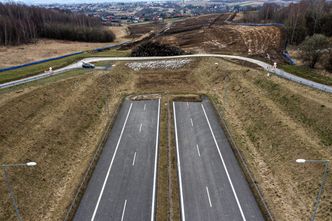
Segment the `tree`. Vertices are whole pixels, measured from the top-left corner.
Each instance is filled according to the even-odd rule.
[[[332,72],[332,50],[329,50],[329,52],[326,62],[325,60],[324,68],[329,71]]]
[[[316,63],[317,63],[324,52],[324,50],[327,50],[329,43],[328,39],[324,35],[318,34],[314,34],[313,36],[309,37],[307,37],[301,45],[300,48],[300,52],[304,60],[305,61],[309,63],[309,67],[314,68]]]

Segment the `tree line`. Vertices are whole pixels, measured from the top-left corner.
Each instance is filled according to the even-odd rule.
[[[115,38],[114,34],[110,31],[105,29],[102,25],[99,19],[81,14],[77,14],[65,11],[54,9],[47,9],[38,7],[12,3],[0,3],[0,45],[16,45],[34,42],[37,38],[42,37],[56,39],[77,41],[98,42],[112,42]]]
[[[325,0],[303,0],[297,3],[290,3],[287,7],[283,7],[277,4],[273,3],[265,3],[256,13],[250,12],[245,12],[243,20],[246,22],[275,22],[284,24],[288,32],[288,43],[297,45],[301,43],[307,36],[311,36],[315,34],[322,34],[326,36],[332,36],[332,2],[328,2]]]

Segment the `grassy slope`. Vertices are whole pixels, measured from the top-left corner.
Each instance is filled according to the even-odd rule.
[[[332,77],[325,76],[317,73],[315,73],[315,70],[308,68],[310,67],[291,65],[281,65],[281,68],[285,71],[303,78],[311,80],[315,82],[316,82],[328,85],[332,85]]]
[[[44,63],[21,68],[15,70],[2,72],[0,74],[0,83],[3,83],[19,79],[30,76],[36,75],[48,70],[50,66],[51,68],[52,66],[53,70],[66,66],[84,58],[91,57],[117,56],[128,56],[130,52],[126,51],[110,50],[106,50],[106,51],[91,53],[93,52],[87,52],[83,54],[71,56],[69,57],[57,60]]]
[[[80,72],[74,72],[49,78],[3,92],[8,96],[0,96],[0,124],[5,125],[1,131],[0,150],[0,159],[4,162],[17,162],[28,159],[35,159],[42,166],[30,171],[25,176],[22,170],[14,183],[24,216],[35,220],[61,220],[66,207],[71,201],[75,188],[79,183],[81,175],[86,168],[107,119],[104,115],[105,100],[110,101],[109,111],[114,111],[112,104],[118,102],[123,95],[133,93],[161,93],[165,95],[171,94],[206,93],[216,102],[218,109],[224,116],[236,141],[277,220],[306,220],[310,213],[313,199],[316,193],[321,170],[321,166],[299,166],[294,163],[295,158],[332,158],[331,142],[332,120],[332,96],[300,86],[276,77],[267,79],[264,72],[216,59],[199,59],[181,70],[142,70],[137,73],[118,63],[110,72],[89,72],[89,77]],[[173,217],[175,221],[179,219],[178,183],[176,177],[176,158],[173,136],[169,150],[166,146],[166,108],[162,108],[162,115],[158,181],[157,218],[161,220],[169,217],[168,210],[170,202],[167,197],[169,181],[168,177],[166,152],[171,150],[171,161]],[[332,213],[331,205],[332,201],[332,176],[328,181],[319,213],[320,220],[328,220]],[[14,219],[9,199],[5,199],[0,209],[0,214],[6,214],[5,218]],[[54,163],[60,158],[63,163],[59,169]],[[5,195],[5,188],[0,184],[1,195]],[[48,139],[48,135],[55,135],[56,139]],[[31,86],[42,88],[38,90],[30,89]],[[82,140],[76,145],[72,140]],[[76,151],[84,154],[72,155]],[[4,148],[9,144],[14,148]],[[210,65],[218,61],[219,65]],[[167,101],[163,96],[163,105]],[[89,122],[81,121],[86,118]]]

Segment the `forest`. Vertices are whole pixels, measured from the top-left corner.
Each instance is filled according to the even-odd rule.
[[[0,45],[4,46],[11,45],[17,45],[35,42],[39,38],[46,38],[66,40],[92,42],[112,42],[115,38],[113,33],[102,25],[99,19],[80,14],[75,14],[67,11],[63,11],[55,9],[48,9],[20,4],[12,3],[0,3]]]
[[[248,11],[244,13],[243,22],[255,22],[266,23],[275,22],[284,24],[287,30],[288,34],[288,43],[297,45],[304,41],[307,36],[311,36],[315,34],[321,34],[331,38],[332,34],[332,3],[324,0],[303,0],[297,3],[290,3],[287,7],[283,7],[277,4],[273,3],[265,3],[258,11],[254,12]]]

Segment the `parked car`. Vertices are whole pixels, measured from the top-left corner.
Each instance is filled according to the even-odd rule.
[[[95,65],[90,63],[83,62],[82,67],[83,68],[95,68]]]

